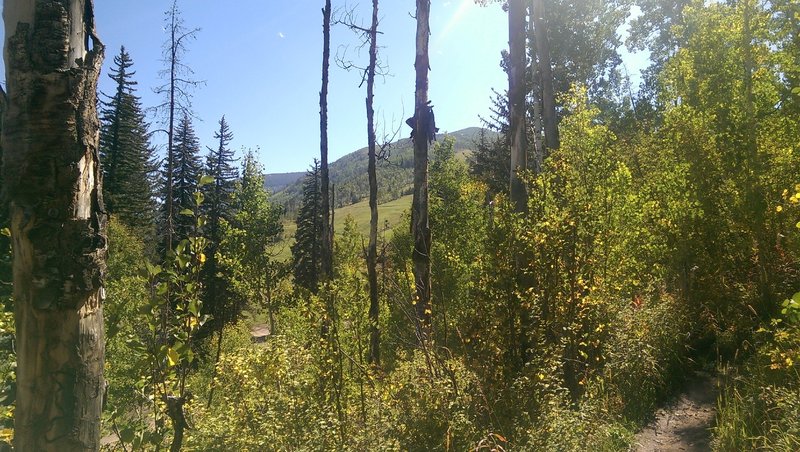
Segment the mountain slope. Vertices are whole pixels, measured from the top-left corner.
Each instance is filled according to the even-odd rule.
[[[379,203],[385,203],[410,193],[413,179],[413,143],[408,137],[392,143],[388,152],[387,159],[378,161]],[[335,206],[340,207],[354,204],[368,197],[367,154],[369,149],[363,148],[344,156],[330,164],[330,175],[335,197]],[[302,173],[267,174],[267,187],[283,187],[279,189],[273,188],[272,202],[284,206],[289,213],[297,210],[301,197]],[[438,134],[437,139],[440,143],[447,134],[456,140],[454,145],[456,154],[465,156],[473,149],[482,129],[477,127],[473,127],[446,134]],[[286,183],[288,175],[297,175],[297,179],[290,183]],[[279,180],[286,184],[269,181],[270,179]],[[486,131],[487,134],[495,133]]]

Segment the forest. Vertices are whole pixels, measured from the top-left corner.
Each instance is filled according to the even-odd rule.
[[[221,115],[211,142],[202,148],[190,93],[200,82],[186,62],[199,32],[183,15],[196,5],[175,0],[165,6],[158,105],[144,105],[132,54],[103,46],[92,0],[4,0],[6,83],[0,97],[3,206],[0,210],[0,451],[253,451],[358,450],[457,451],[800,450],[800,0],[467,0],[507,14],[508,49],[497,49],[497,59],[469,64],[501,66],[509,84],[462,96],[491,96],[491,111],[479,112],[481,126],[445,133],[434,111],[458,100],[439,97],[429,72],[443,70],[431,48],[431,0],[410,1],[404,23],[415,34],[405,45],[414,49],[413,110],[401,128],[387,133],[373,101],[385,74],[382,2],[371,0],[362,19],[344,1],[320,0],[318,85],[286,87],[319,92],[319,116],[302,119],[319,139],[319,151],[303,176],[285,175],[271,186],[262,154],[232,148],[236,127]],[[357,72],[363,97],[354,101],[364,121],[350,127],[368,146],[329,163],[329,96],[339,89],[330,79],[330,66]],[[670,448],[658,431],[663,415],[699,390],[708,418]],[[342,60],[330,30],[347,30],[361,47],[356,62]],[[622,58],[624,48],[650,55],[639,84],[635,87]],[[99,90],[101,76],[113,81],[113,90]]]

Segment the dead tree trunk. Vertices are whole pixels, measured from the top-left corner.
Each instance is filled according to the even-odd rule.
[[[429,135],[436,132],[430,130],[431,121],[428,103],[429,41],[430,33],[430,0],[417,0],[416,18],[417,22],[416,35],[416,48],[415,69],[416,73],[415,94],[415,109],[413,134],[414,152],[414,180],[412,210],[412,234],[414,241],[412,260],[416,289],[415,306],[418,335],[423,342],[429,339],[431,331],[431,296],[430,263],[431,231],[429,225],[428,164]]]
[[[174,131],[176,100],[176,86],[178,55],[177,36],[178,31],[177,14],[177,3],[174,1],[170,13],[169,75],[168,125],[167,132],[168,137],[167,150],[167,168],[165,185],[166,191],[166,245],[165,254],[173,249],[174,225],[173,170],[174,172]]]
[[[542,115],[545,135],[546,152],[544,156],[547,157],[547,151],[558,149],[560,145],[553,80],[553,74],[552,70],[545,14],[544,0],[533,0],[531,13],[534,31],[534,37],[539,71],[541,79],[540,84],[542,92],[541,96],[543,107]]]
[[[369,64],[367,68],[367,96],[366,101],[368,136],[368,167],[369,189],[370,224],[369,241],[367,257],[370,303],[368,314],[369,318],[370,342],[368,362],[379,366],[380,360],[379,303],[378,296],[377,261],[377,243],[378,223],[376,157],[376,135],[374,121],[374,84],[377,61],[378,0],[373,0],[372,19],[369,35]]]
[[[323,51],[322,74],[322,85],[320,93],[320,148],[322,215],[322,272],[323,280],[331,279],[333,272],[333,258],[331,208],[329,192],[328,143],[328,117],[327,104],[329,71],[330,49],[331,0],[326,0],[323,10]]]
[[[13,246],[13,273],[17,361],[17,394],[15,416],[15,449],[22,451],[86,451],[99,449],[100,416],[104,389],[104,337],[102,307],[106,251],[106,217],[104,211],[98,153],[99,123],[96,108],[96,90],[104,49],[94,33],[92,0],[8,0],[4,1],[6,76],[9,101],[2,132],[5,190],[9,200]]]
[[[189,111],[191,94],[189,88],[194,87],[201,83],[192,79],[192,70],[181,61],[187,50],[186,42],[195,38],[199,29],[186,29],[178,7],[177,0],[173,0],[172,4],[166,13],[165,25],[169,36],[168,41],[164,44],[163,59],[167,67],[163,71],[164,76],[168,78],[163,85],[156,88],[156,93],[165,96],[164,102],[156,107],[161,112],[167,116],[167,139],[166,172],[164,192],[165,201],[164,220],[164,253],[172,249],[175,235],[175,213],[174,186],[175,152],[173,148],[175,140],[175,122],[178,114],[187,115]]]
[[[525,73],[527,56],[526,35],[526,0],[509,0],[508,4],[509,32],[509,68],[508,72],[509,86],[509,131],[511,150],[510,197],[516,212],[527,212],[527,194],[525,186],[518,173],[527,169],[526,114],[526,102]]]

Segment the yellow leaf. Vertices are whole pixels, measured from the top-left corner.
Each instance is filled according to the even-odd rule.
[[[508,440],[503,436],[499,434],[495,433],[492,434],[492,435],[502,442],[508,442]]]
[[[180,358],[177,352],[171,348],[169,348],[167,353],[168,361],[169,366],[176,366]]]
[[[200,253],[199,259],[201,263],[205,263],[206,259],[206,257],[204,253]]]

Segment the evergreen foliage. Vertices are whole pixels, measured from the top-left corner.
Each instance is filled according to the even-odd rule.
[[[321,259],[320,255],[321,225],[322,221],[321,214],[321,198],[318,162],[315,158],[314,163],[307,172],[303,186],[303,199],[296,218],[297,230],[295,236],[295,243],[291,246],[294,279],[297,286],[305,288],[315,293],[318,288]]]
[[[174,161],[172,177],[173,185],[172,189],[173,203],[174,208],[172,222],[175,228],[173,236],[177,242],[187,237],[194,227],[193,213],[196,205],[195,200],[195,195],[201,170],[199,141],[194,131],[189,114],[184,114],[177,127],[172,152]],[[162,168],[162,180],[167,181],[166,168]],[[161,196],[167,197],[167,191],[164,183]],[[167,212],[162,208],[162,219],[166,218]],[[166,237],[167,231],[162,231],[162,236]],[[162,224],[167,225],[166,220]]]
[[[219,130],[213,135],[218,144],[216,148],[207,147],[209,152],[206,157],[205,174],[214,178],[214,183],[206,190],[207,198],[204,205],[209,222],[210,240],[218,242],[218,225],[221,218],[230,221],[235,214],[235,208],[233,196],[239,176],[239,172],[235,165],[235,152],[229,146],[234,136],[224,115],[219,121]]]
[[[101,116],[100,155],[103,163],[104,189],[104,198],[107,210],[111,216],[119,217],[120,221],[145,239],[151,239],[154,232],[154,203],[153,186],[151,174],[154,166],[152,149],[149,143],[149,133],[139,97],[135,93],[136,81],[132,80],[136,72],[131,70],[134,63],[123,45],[118,55],[114,57],[114,66],[110,71],[109,76],[116,84],[116,93],[101,103]]]
[[[207,230],[207,237],[209,241],[208,258],[203,268],[206,285],[205,301],[204,306],[206,313],[210,314],[215,321],[208,323],[220,329],[231,316],[226,312],[224,305],[230,293],[231,289],[220,272],[217,251],[223,239],[221,223],[226,221],[230,222],[236,214],[234,202],[234,194],[239,176],[238,171],[235,166],[234,152],[229,146],[233,138],[233,134],[224,116],[219,121],[219,129],[213,137],[219,142],[216,148],[208,148],[209,152],[206,157],[205,174],[213,178],[213,183],[209,185],[205,192],[206,196],[204,214],[208,221]]]

